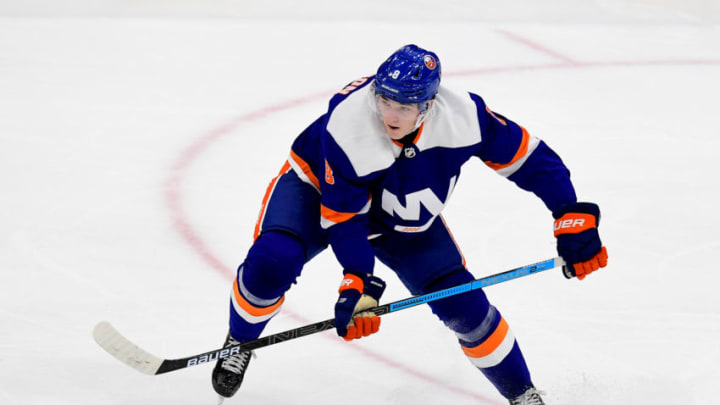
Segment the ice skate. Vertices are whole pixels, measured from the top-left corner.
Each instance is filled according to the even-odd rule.
[[[537,390],[535,387],[531,387],[519,396],[509,401],[510,405],[545,405],[545,404],[541,397],[542,392]]]
[[[223,398],[231,398],[238,390],[242,383],[244,375],[247,369],[252,356],[252,352],[248,351],[235,354],[223,359],[219,359],[212,373],[212,384],[215,391],[220,395],[219,399],[221,404]],[[237,345],[241,343],[236,340],[228,333],[223,347]]]

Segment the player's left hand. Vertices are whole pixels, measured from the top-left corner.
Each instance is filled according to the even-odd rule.
[[[568,205],[553,213],[555,219],[554,226],[554,234],[557,239],[557,250],[559,254],[566,262],[563,271],[566,278],[576,277],[581,280],[587,275],[607,265],[608,254],[599,237],[598,230],[600,215],[599,207],[593,203],[582,202]]]
[[[335,322],[337,334],[347,341],[364,337],[377,332],[380,325],[380,317],[367,310],[378,306],[379,300],[386,286],[385,282],[379,278],[369,274],[350,271],[346,270],[344,278],[339,289],[339,297],[335,306]]]

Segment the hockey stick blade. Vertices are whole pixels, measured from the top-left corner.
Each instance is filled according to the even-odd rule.
[[[120,334],[112,325],[107,322],[100,322],[95,327],[93,331],[93,337],[97,344],[114,357],[131,367],[145,374],[152,375],[156,374],[164,360],[143,350]]]
[[[178,359],[162,359],[143,350],[123,336],[107,322],[101,322],[95,327],[93,334],[95,341],[106,351],[114,357],[131,367],[145,374],[152,375],[161,374],[193,366],[211,362],[243,352],[252,350],[328,330],[334,328],[334,319],[330,319],[318,322],[253,340],[248,342]],[[559,257],[509,270],[464,284],[382,305],[370,310],[378,316],[383,315],[452,296],[559,267],[564,265],[564,261]]]

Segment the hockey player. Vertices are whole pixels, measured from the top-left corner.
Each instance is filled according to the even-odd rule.
[[[252,247],[238,269],[231,296],[230,328],[225,345],[257,339],[271,318],[280,311],[285,293],[296,280],[305,264],[330,245],[344,274],[335,308],[335,324],[338,335],[348,341],[378,332],[381,319],[366,310],[377,306],[386,284],[372,272],[376,257],[394,272],[412,294],[423,294],[474,280],[440,213],[457,183],[462,165],[474,156],[504,177],[538,196],[553,214],[558,251],[568,264],[564,275],[581,279],[607,264],[607,253],[598,236],[600,213],[597,204],[577,201],[568,171],[559,157],[542,141],[511,120],[490,110],[480,95],[453,91],[441,86],[441,64],[436,54],[410,44],[393,53],[378,69],[376,75],[354,81],[331,98],[328,110],[295,139],[288,159],[266,192]],[[544,404],[534,387],[522,353],[507,322],[498,309],[491,305],[481,289],[429,303],[434,314],[457,335],[460,349],[511,404]],[[212,376],[213,387],[221,397],[230,397],[238,391],[252,355],[248,352],[217,361]]]

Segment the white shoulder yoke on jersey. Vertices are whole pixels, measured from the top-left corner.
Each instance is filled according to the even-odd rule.
[[[456,92],[441,85],[432,107],[425,121],[423,131],[415,146],[421,151],[437,147],[454,148],[465,147],[480,143],[481,139],[480,125],[477,113],[477,107],[467,92]]]
[[[372,87],[368,85],[352,93],[333,110],[328,121],[327,130],[348,158],[357,175],[361,177],[377,171],[386,169],[394,162],[399,150],[385,132],[381,121],[372,105],[374,101],[372,94]],[[467,92],[456,92],[441,86],[434,103],[424,123],[423,130],[415,146],[421,151],[437,147],[454,148],[465,147],[480,143],[481,137],[477,108]]]
[[[372,97],[372,86],[369,85],[353,92],[341,102],[337,106],[332,112],[328,120],[327,131],[346,155],[359,177],[387,168],[392,165],[395,160],[395,155],[392,141],[384,131],[382,123],[371,106],[370,101]]]

